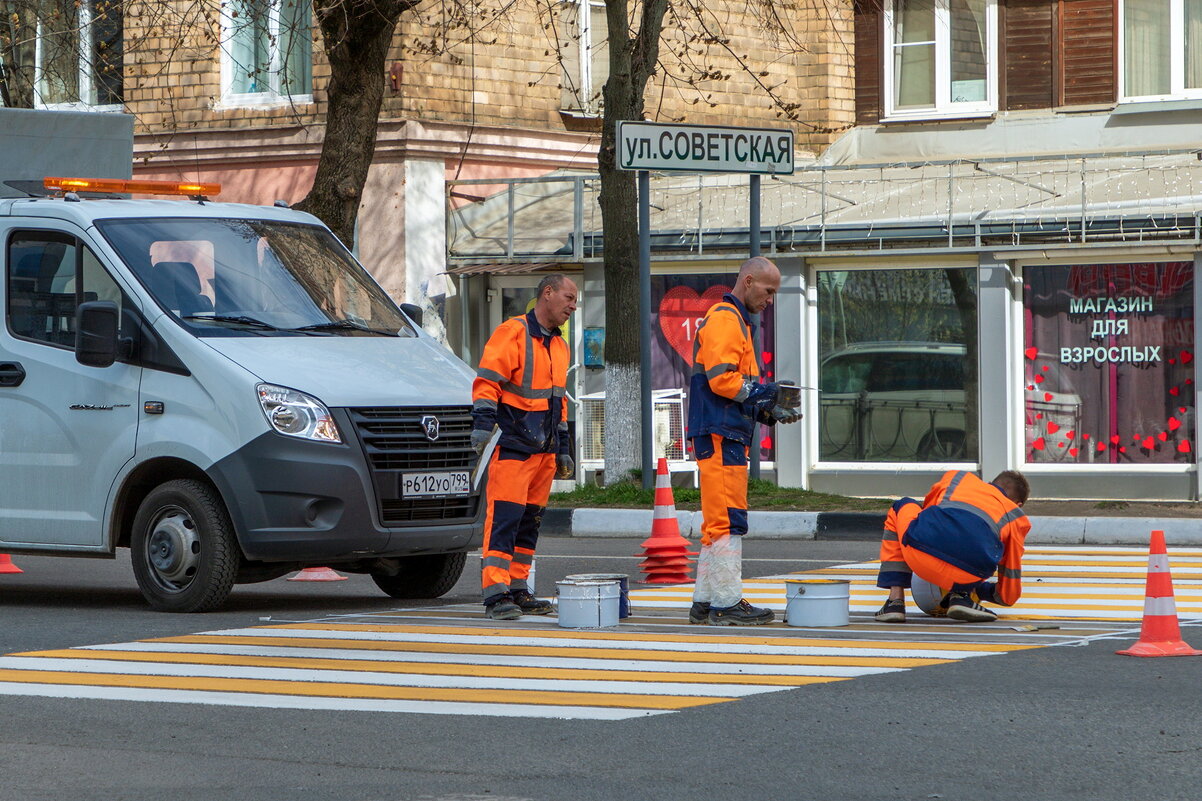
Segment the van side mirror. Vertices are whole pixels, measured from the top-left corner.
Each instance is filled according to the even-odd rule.
[[[75,320],[76,341],[75,346],[76,360],[83,365],[101,368],[111,366],[117,358],[119,344],[118,339],[120,310],[114,301],[91,301],[80,304],[76,311]]]
[[[418,327],[422,327],[423,323],[423,312],[420,306],[410,303],[401,303],[400,308]]]

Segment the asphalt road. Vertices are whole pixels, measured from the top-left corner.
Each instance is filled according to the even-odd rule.
[[[399,799],[416,801],[674,799],[1047,799],[1196,799],[1202,782],[1202,724],[1197,713],[1202,659],[1133,659],[1112,654],[1131,640],[1042,648],[770,693],[660,716],[613,722],[266,709],[183,704],[0,696],[0,799],[340,799]],[[273,582],[238,587],[221,612],[193,616],[156,613],[143,606],[127,562],[17,556],[25,575],[0,577],[0,653],[69,647],[397,608],[364,576],[326,585]],[[637,575],[638,540],[545,539],[540,548],[537,583],[544,591],[569,573],[611,571]],[[746,542],[746,576],[766,575],[873,558],[874,542],[755,541]],[[475,601],[476,576],[469,575],[437,605]],[[1184,636],[1202,646],[1202,629],[1187,626]]]

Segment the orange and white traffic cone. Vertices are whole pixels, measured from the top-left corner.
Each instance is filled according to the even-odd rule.
[[[340,574],[328,567],[312,567],[303,569],[293,576],[287,579],[289,581],[307,581],[314,582],[337,581],[347,580],[348,577]]]
[[[1117,651],[1116,654],[1145,657],[1202,655],[1202,651],[1193,649],[1181,639],[1179,623],[1163,531],[1154,530],[1151,534],[1144,614],[1139,640],[1129,649]]]
[[[10,554],[0,554],[0,574],[20,574],[24,572],[12,562]]]
[[[690,582],[688,557],[697,554],[688,550],[689,543],[680,533],[674,505],[670,476],[665,458],[660,458],[658,464],[651,537],[641,543],[644,550],[639,568],[646,574],[645,583],[666,584],[681,584]]]

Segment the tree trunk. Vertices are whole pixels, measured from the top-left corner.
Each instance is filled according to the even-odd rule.
[[[313,185],[308,195],[295,206],[320,218],[349,249],[354,245],[356,222],[363,189],[374,154],[378,118],[384,91],[385,61],[396,23],[401,13],[415,6],[418,0],[314,0],[314,8],[331,71],[325,134]]]
[[[604,101],[602,135],[598,159],[601,186],[598,198],[604,234],[603,266],[606,290],[605,339],[606,387],[605,414],[605,482],[608,486],[628,478],[633,470],[641,467],[641,426],[629,423],[643,419],[640,404],[640,313],[650,314],[651,310],[640,310],[637,301],[632,302],[630,288],[638,286],[639,268],[636,173],[617,170],[616,130],[618,120],[643,120],[644,91],[655,67],[667,0],[644,0],[638,32],[631,38],[627,0],[606,0],[609,41],[609,76],[603,88]]]

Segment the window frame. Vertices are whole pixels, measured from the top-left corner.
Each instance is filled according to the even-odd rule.
[[[604,108],[603,85],[594,87],[594,75],[592,31],[592,10],[605,8],[604,0],[562,0],[564,7],[575,6],[580,39],[574,43],[569,40],[568,47],[576,46],[577,75],[569,76],[561,56],[564,85],[560,100],[561,110],[591,117],[600,117]],[[576,90],[570,89],[566,83],[568,76],[577,79]],[[570,36],[570,32],[562,31],[557,36]]]
[[[313,40],[311,34],[313,24],[311,4],[305,3],[309,19],[310,34],[308,55],[310,68],[308,91],[296,94],[287,94],[282,91],[281,82],[284,66],[284,55],[279,45],[281,41],[281,13],[283,0],[266,0],[269,7],[268,18],[268,39],[270,51],[270,66],[268,72],[270,88],[265,91],[253,92],[235,92],[233,86],[235,71],[231,47],[237,26],[233,11],[245,9],[245,0],[224,0],[221,4],[221,36],[220,41],[221,63],[221,95],[214,108],[221,109],[255,107],[275,107],[301,105],[313,103]]]
[[[1117,82],[1119,103],[1139,103],[1181,100],[1202,100],[1202,86],[1191,88],[1185,87],[1185,51],[1186,47],[1185,0],[1169,0],[1169,77],[1170,89],[1167,94],[1147,95],[1127,95],[1127,85],[1126,0],[1119,0],[1117,26]],[[1202,40],[1197,45],[1202,48]]]
[[[37,19],[37,34],[35,43],[33,89],[34,107],[39,109],[107,112],[118,112],[124,109],[124,91],[121,103],[112,104],[97,104],[98,86],[94,73],[94,63],[95,51],[92,32],[94,0],[79,0],[79,19],[75,45],[77,60],[78,88],[76,101],[46,102],[44,98],[46,69],[44,65],[45,43],[44,21]],[[122,39],[121,62],[124,70],[124,39]]]
[[[881,98],[885,121],[911,119],[984,117],[994,116],[998,110],[999,84],[999,27],[998,0],[985,0],[986,46],[986,97],[984,101],[952,103],[951,98],[950,52],[951,40],[950,11],[951,0],[934,0],[935,12],[935,73],[934,78],[935,102],[933,106],[897,108],[895,101],[895,60],[897,45],[894,40],[895,20],[899,5],[907,0],[891,0],[883,4],[882,23],[882,85]]]

